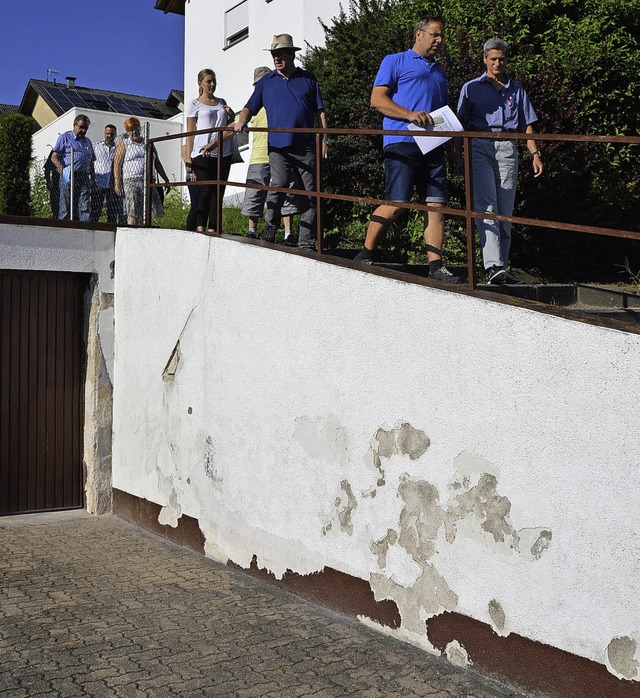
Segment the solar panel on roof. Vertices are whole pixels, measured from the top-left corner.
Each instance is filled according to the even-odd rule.
[[[76,106],[84,107],[87,106],[85,101],[82,96],[81,96],[76,93],[70,92],[68,95],[68,99]]]

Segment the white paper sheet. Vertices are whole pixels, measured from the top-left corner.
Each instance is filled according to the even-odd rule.
[[[463,131],[463,127],[450,107],[447,105],[430,113],[434,121],[434,125],[427,128],[426,129],[410,122],[407,129],[417,131],[430,131],[434,132],[441,131]],[[422,153],[425,154],[448,141],[451,137],[413,137],[418,145]]]

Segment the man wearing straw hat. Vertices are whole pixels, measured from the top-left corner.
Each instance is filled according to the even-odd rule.
[[[271,173],[269,164],[268,143],[268,133],[264,131],[253,131],[252,144],[249,168],[247,172],[247,183],[269,186],[271,180]],[[263,189],[246,188],[241,212],[248,220],[248,237],[256,239],[258,220],[264,216],[264,207],[268,192]],[[284,202],[281,212],[284,224],[284,239],[283,244],[287,246],[297,246],[292,230],[293,214],[299,213],[296,202],[298,198],[294,195],[288,194]],[[250,124],[252,128],[268,128],[268,122],[266,112],[263,107],[251,120]],[[263,77],[271,72],[270,68],[262,66],[254,69],[253,87]],[[295,189],[302,189],[302,183],[292,182],[291,186]]]
[[[295,53],[301,49],[295,46],[290,34],[274,35],[270,49],[275,68],[257,82],[249,100],[238,116],[234,125],[236,131],[245,130],[248,121],[264,107],[266,111],[269,126],[273,128],[313,128],[318,117],[322,128],[327,128],[327,120],[317,78],[311,73],[295,65]],[[276,187],[289,188],[292,181],[300,180],[305,190],[310,192],[315,190],[315,135],[306,133],[270,132],[268,137],[271,184]],[[298,247],[315,250],[317,211],[314,197],[300,197],[301,211]],[[267,198],[267,207],[263,240],[273,243],[281,217],[281,210],[286,196],[285,192],[270,192]],[[327,142],[323,139],[323,156],[327,157]]]

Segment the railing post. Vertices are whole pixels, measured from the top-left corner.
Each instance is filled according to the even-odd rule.
[[[321,184],[322,137],[324,137],[321,133],[316,133],[316,150],[315,167],[316,189],[315,195],[316,201],[316,221],[317,241],[316,246],[318,255],[323,255],[323,232],[322,209]]]
[[[465,204],[466,210],[465,214],[466,222],[467,248],[468,276],[468,284],[470,289],[473,290],[476,284],[475,273],[475,249],[474,221],[471,214],[473,202],[472,181],[471,175],[472,171],[471,159],[472,157],[469,137],[466,134],[462,136],[463,140],[464,173],[465,183]]]
[[[73,145],[70,152],[70,189],[69,194],[70,198],[69,207],[69,217],[70,221],[74,221],[74,196],[75,182],[74,161],[75,159]]]
[[[216,231],[218,234],[222,233],[222,201],[221,192],[222,188],[221,179],[222,166],[223,148],[224,143],[223,138],[223,132],[221,128],[217,132],[217,138],[218,142],[217,149],[217,177],[218,182],[216,185]]]
[[[149,127],[149,122],[145,122],[145,133],[144,137],[145,147],[145,161],[144,180],[145,184],[143,194],[144,226],[149,228],[151,224],[152,192],[150,185],[152,178],[152,151],[153,145],[149,141],[150,130]]]

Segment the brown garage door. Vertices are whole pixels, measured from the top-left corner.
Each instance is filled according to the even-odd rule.
[[[83,507],[82,433],[83,423],[83,298],[88,282],[87,275],[45,272],[0,271],[0,515]]]

